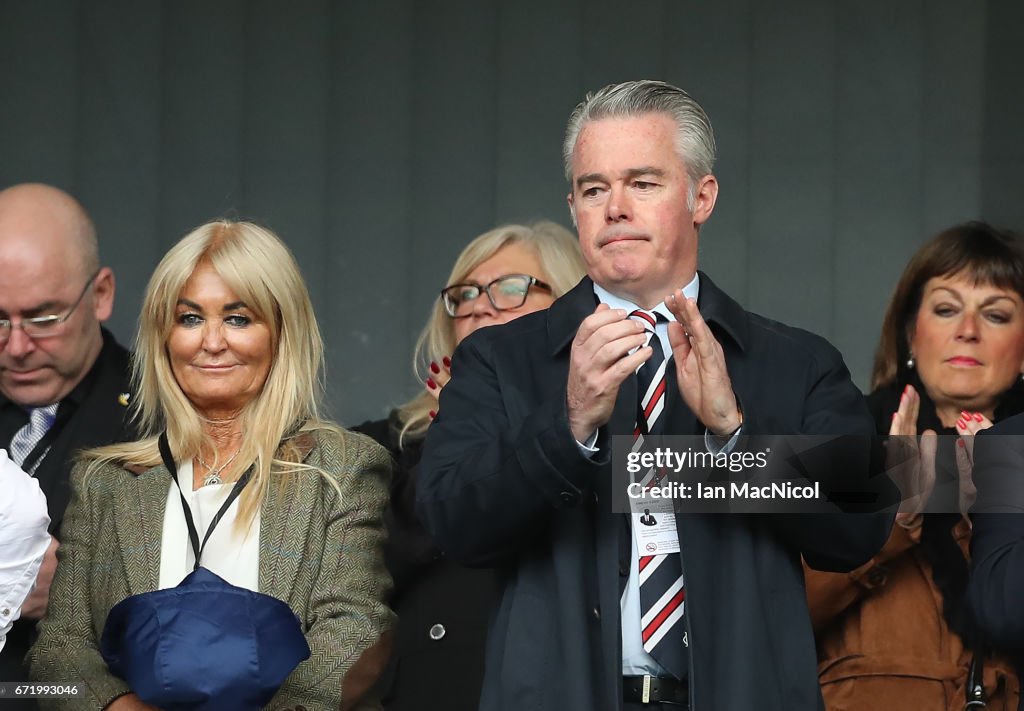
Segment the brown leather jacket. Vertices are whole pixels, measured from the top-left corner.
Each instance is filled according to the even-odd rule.
[[[949,628],[942,614],[942,598],[933,581],[930,566],[917,547],[921,536],[920,518],[912,528],[896,525],[883,549],[873,560],[848,574],[823,573],[805,568],[808,600],[816,635],[819,681],[828,711],[874,711],[878,709],[938,711],[963,711],[966,702],[965,687],[973,652],[965,649],[960,637]],[[1018,711],[1019,683],[1010,661],[990,654],[984,661],[983,680],[988,703],[984,711]],[[971,528],[964,519],[951,531],[963,553],[967,556]]]

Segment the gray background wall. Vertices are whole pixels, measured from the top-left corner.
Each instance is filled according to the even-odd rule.
[[[111,326],[124,342],[130,340],[142,290],[155,262],[172,243],[202,221],[222,215],[252,218],[277,230],[294,250],[307,278],[329,346],[328,380],[335,415],[349,424],[382,413],[418,390],[409,372],[412,343],[455,256],[468,239],[500,222],[553,218],[568,224],[559,154],[565,118],[586,90],[629,78],[662,78],[690,90],[710,113],[719,139],[721,196],[711,223],[702,231],[701,266],[750,309],[825,334],[842,350],[859,384],[865,387],[882,310],[906,257],[926,236],[951,223],[976,218],[1024,228],[1023,4],[1015,0],[688,1],[515,0],[328,2],[324,0],[165,0],[0,0],[0,186],[30,180],[50,182],[74,193],[90,208],[101,233],[103,257],[118,276],[118,304]]]

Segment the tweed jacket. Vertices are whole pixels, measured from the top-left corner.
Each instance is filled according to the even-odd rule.
[[[362,435],[321,431],[307,439],[305,463],[322,470],[339,485],[341,497],[324,477],[314,471],[295,473],[283,495],[277,495],[273,484],[261,507],[259,591],[285,601],[299,618],[312,654],[292,672],[267,708],[346,709],[356,705],[381,672],[387,660],[394,615],[385,605],[392,584],[383,560],[384,529],[381,516],[387,502],[390,461],[386,451]],[[50,597],[49,613],[41,625],[40,638],[29,654],[31,678],[41,681],[83,682],[77,698],[50,703],[51,709],[101,709],[131,689],[109,672],[97,648],[109,610],[127,596],[156,590],[158,583],[163,522],[171,475],[162,465],[137,475],[112,463],[85,477],[82,464],[72,473],[72,499],[64,523],[64,534]]]

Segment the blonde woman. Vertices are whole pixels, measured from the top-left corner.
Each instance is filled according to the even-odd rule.
[[[531,226],[505,225],[478,236],[462,251],[436,301],[415,349],[414,366],[425,387],[419,395],[391,413],[389,420],[365,423],[358,428],[390,448],[398,464],[393,482],[389,515],[388,565],[395,579],[395,592],[392,603],[401,618],[392,673],[383,701],[388,710],[442,708],[455,711],[477,709],[482,675],[482,663],[487,620],[495,588],[492,571],[466,569],[447,561],[431,540],[415,515],[416,474],[422,445],[429,426],[439,407],[439,394],[449,378],[450,357],[458,344],[476,329],[504,323],[545,308],[575,285],[586,273],[575,235],[550,221]]]
[[[272,707],[349,708],[375,679],[387,656],[382,640],[394,619],[384,602],[391,584],[383,563],[383,510],[387,498],[388,456],[379,446],[319,418],[323,347],[305,284],[289,251],[273,233],[250,223],[214,222],[199,227],[174,246],[157,267],[145,294],[133,362],[137,413],[144,439],[88,451],[73,474],[73,499],[66,518],[49,613],[30,657],[32,678],[42,681],[83,680],[82,692],[60,708],[151,709],[131,683],[109,669],[104,624],[115,605],[132,596],[175,587],[194,572],[207,571],[223,579],[225,594],[211,603],[211,617],[226,617],[239,591],[252,591],[288,603],[311,654],[287,675],[273,699]],[[236,708],[239,698],[219,698],[196,680],[200,690],[173,688],[170,695],[144,699],[158,705],[199,693],[207,708]],[[169,664],[201,665],[202,646],[160,660]],[[210,678],[239,661],[221,657],[209,664]]]

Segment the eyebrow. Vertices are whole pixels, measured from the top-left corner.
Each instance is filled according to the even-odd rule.
[[[57,315],[57,313],[64,310],[68,307],[52,300],[41,303],[34,307],[22,311],[20,315],[26,318],[31,318],[39,316]]]
[[[224,312],[248,308],[244,301],[236,301],[224,305],[221,310]],[[179,298],[176,305],[187,307],[201,312],[203,309],[200,305],[187,299]]]
[[[1015,305],[1019,303],[1011,297],[1006,295],[995,295],[986,299],[982,302],[982,306],[986,306],[998,301],[1006,300]]]
[[[1001,300],[1006,300],[1016,305],[1018,302],[1012,296],[1005,294],[997,294],[989,297],[982,301],[980,305],[985,306]],[[945,291],[955,296],[958,300],[963,301],[962,295],[956,290],[950,287],[944,286],[938,286],[933,289],[932,293],[939,291]]]
[[[642,166],[640,167],[628,169],[622,173],[622,177],[629,179],[645,175],[656,177],[664,177],[666,173],[665,170],[652,166]],[[584,183],[595,182],[603,182],[607,180],[603,174],[599,173],[590,173],[578,177],[575,185],[580,188]]]
[[[20,311],[18,314],[21,318],[34,318],[44,316],[61,315],[61,311],[67,308],[54,302],[50,301],[34,307]],[[12,315],[1,309],[0,310],[0,318],[9,319]]]

